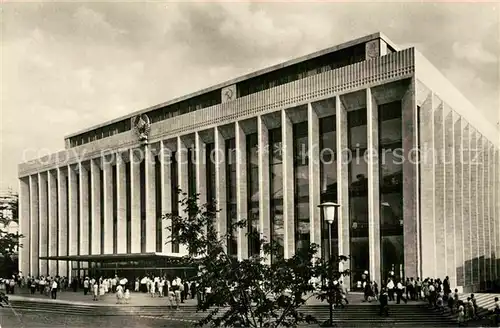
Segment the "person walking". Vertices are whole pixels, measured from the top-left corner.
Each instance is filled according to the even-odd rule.
[[[382,288],[379,298],[380,306],[379,315],[382,316],[389,316],[389,311],[388,304],[389,298],[387,290],[387,288]]]
[[[402,281],[399,281],[396,288],[397,298],[397,304],[400,304],[401,299],[403,300],[405,304],[407,303],[407,299],[405,298],[403,294],[404,294],[404,288],[405,288],[401,282]]]
[[[84,291],[84,295],[87,295],[89,291],[90,286],[90,282],[88,278],[89,277],[86,277],[83,283]]]
[[[98,281],[94,281],[94,284],[92,288],[93,294],[93,299],[94,301],[98,301],[99,291],[99,286],[97,282]]]
[[[58,284],[55,278],[52,283],[51,290],[51,297],[52,299],[56,299],[57,298],[57,294]]]
[[[389,301],[394,301],[394,290],[395,286],[394,282],[392,278],[389,278],[389,280],[387,284],[387,288],[388,298]]]

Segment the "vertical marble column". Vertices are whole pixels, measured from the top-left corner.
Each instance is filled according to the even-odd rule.
[[[380,185],[379,180],[380,176],[379,172],[378,149],[379,151],[378,122],[378,109],[370,88],[366,89],[367,119],[367,138],[368,164],[368,221],[369,257],[369,268],[370,278],[375,281],[380,281],[381,272],[380,271]]]
[[[172,206],[171,201],[172,197],[171,190],[171,152],[165,145],[163,141],[160,142],[161,174],[161,180],[162,210],[162,214],[171,213],[172,211]],[[171,231],[167,229],[169,225],[169,220],[162,220],[162,234],[164,242],[162,244],[162,252],[168,254],[172,254],[172,244],[165,242],[170,239]]]
[[[462,139],[462,118],[455,113],[454,115],[456,119],[454,123],[454,185],[455,183],[454,191],[455,235],[455,252],[456,274],[456,286],[463,286],[465,280],[464,271],[464,231],[462,202],[463,200],[463,161],[462,154],[463,150]]]
[[[75,170],[79,170],[77,165],[74,166],[68,165],[68,178],[69,200],[69,225],[69,241],[68,239],[69,247],[69,255],[78,255],[78,213],[79,210],[78,205],[78,192],[77,175]],[[73,265],[77,262],[69,261],[69,266],[70,278],[74,274],[78,277],[78,273],[71,271],[77,268]]]
[[[495,206],[495,221],[497,225],[495,230],[497,234],[497,254],[500,254],[500,241],[499,243],[500,238],[499,234],[500,226],[499,222],[500,220],[500,146],[496,146],[494,154],[495,160],[495,175],[496,175],[494,192],[495,190],[495,202],[494,200]],[[500,273],[500,267],[497,267],[497,273]]]
[[[434,125],[433,102],[433,95],[430,93],[420,107],[420,131],[421,168],[420,185],[421,201],[420,205],[421,215],[421,246],[422,252],[421,256],[422,260],[422,277],[437,277],[435,264],[436,262],[434,210],[434,194],[435,190],[434,169],[435,152],[434,141]]]
[[[40,243],[39,232],[39,196],[38,179],[38,175],[30,175],[29,178],[30,202],[30,225],[29,232],[30,240],[29,238],[30,260],[30,275],[34,275],[36,276],[40,275],[39,256],[39,247]]]
[[[488,140],[484,137],[483,148],[483,160],[482,164],[484,172],[483,177],[483,184],[482,182],[483,190],[483,225],[484,247],[485,261],[484,263],[485,281],[489,283],[492,279],[491,270],[491,237],[490,232],[492,227],[490,225],[489,206],[490,208],[489,197],[489,184],[490,179],[489,174],[489,144]]]
[[[67,175],[63,168],[57,168],[58,196],[58,232],[58,256],[68,256],[68,235],[69,231],[68,222],[68,189],[66,181]],[[58,275],[69,277],[68,266],[68,261],[59,261],[58,266]]]
[[[455,238],[456,234],[455,225],[455,216],[456,218],[454,197],[455,193],[455,189],[454,154],[454,138],[453,119],[454,121],[453,111],[446,104],[444,115],[444,167],[444,183],[443,188],[445,213],[444,222],[445,226],[447,262],[446,269],[446,276],[449,276],[451,285],[456,287],[456,282],[457,280],[455,259],[456,255],[456,247]]]
[[[318,206],[321,202],[320,191],[321,187],[320,180],[320,151],[319,144],[320,140],[319,131],[319,118],[317,113],[310,103],[308,105],[308,152],[309,198],[310,228],[310,236],[311,242],[321,246],[321,222],[322,218],[320,209]],[[319,248],[317,256],[321,256],[321,248]]]
[[[146,184],[145,188],[146,196],[146,229],[145,233],[146,241],[146,252],[156,252],[156,198],[155,191],[156,193],[155,174],[155,163],[153,155],[150,146],[146,145],[144,148],[145,152],[145,180]]]
[[[337,174],[337,201],[340,206],[338,210],[338,251],[339,255],[350,256],[350,235],[349,212],[349,160],[348,129],[347,112],[341,100],[341,96],[336,96],[335,102],[336,106],[336,152]],[[339,271],[343,271],[350,268],[348,263],[339,263]],[[343,281],[346,287],[350,289],[350,276],[346,276]]]
[[[463,180],[462,203],[464,242],[464,287],[472,285],[472,261],[471,238],[471,215],[470,211],[471,195],[470,190],[471,186],[470,179],[471,181],[470,160],[470,144],[471,138],[470,126],[464,120],[463,125],[465,126],[462,134],[463,142],[462,141],[463,148],[462,153],[463,163],[462,170]]]
[[[127,174],[125,166],[126,164],[122,154],[118,154],[116,160],[116,186],[112,186],[112,188],[117,188],[117,229],[116,237],[117,253],[121,254],[127,253],[128,234],[127,233],[127,188],[130,188],[131,200],[131,204],[132,224],[134,224],[134,215],[136,221],[133,229],[133,233],[136,233],[135,240],[136,244],[138,238],[140,238],[140,224],[139,226],[139,230],[137,230],[137,221],[139,218],[138,206],[134,202],[134,188],[139,190],[138,184],[133,182],[134,174],[138,175],[138,164],[134,168],[133,160],[137,161],[134,157],[132,151],[129,152],[130,168],[130,177],[131,185],[127,185]],[[113,236],[113,202],[111,202],[111,221],[110,225],[111,231],[111,236]],[[113,195],[113,191],[111,188],[111,195]],[[140,239],[139,240],[139,250],[140,248]],[[114,247],[112,243],[110,247]]]
[[[405,275],[408,277],[419,277],[421,272],[420,263],[420,220],[418,208],[419,208],[419,189],[418,150],[420,146],[418,143],[418,116],[415,92],[415,81],[413,78],[402,100],[402,120],[404,123],[402,126],[402,142],[404,162],[403,163],[403,221],[404,257]]]
[[[58,236],[58,208],[57,185],[57,171],[47,171],[48,185],[48,232],[48,256],[57,256]],[[52,260],[48,260],[48,272],[50,276],[56,276],[58,272],[58,266],[57,268],[58,261]]]
[[[498,228],[497,225],[494,208],[496,206],[495,197],[495,187],[494,182],[497,177],[496,175],[494,163],[494,152],[495,146],[490,143],[489,152],[489,191],[489,210],[490,220],[491,248],[491,272],[493,281],[498,276],[497,263],[499,256],[497,252],[497,246],[498,242],[496,232]]]
[[[92,219],[91,226],[91,243],[91,254],[101,254],[101,205],[100,182],[100,170],[101,170],[99,161],[98,159],[94,159],[90,161],[91,168],[90,166],[92,197],[90,200],[91,202]]]
[[[266,241],[270,242],[271,235],[270,212],[269,210],[270,206],[270,194],[269,185],[270,181],[269,170],[269,136],[268,129],[265,124],[262,116],[258,116],[257,120],[258,140],[258,159],[259,167],[258,165],[259,187],[259,213],[261,238],[265,238]]]
[[[178,176],[179,186],[183,193],[188,193],[189,186],[188,163],[188,150],[186,146],[181,137],[177,137],[177,151],[178,159],[177,163],[178,167]],[[179,251],[180,255],[186,255],[188,251],[186,245],[180,244],[179,247]],[[179,206],[179,215],[183,216],[188,214],[184,212],[186,209]],[[220,206],[225,208],[226,202],[217,204]],[[180,202],[184,196],[180,196]],[[226,164],[223,161],[222,165]]]
[[[291,258],[295,253],[295,224],[294,183],[294,150],[293,129],[293,125],[286,111],[282,109],[281,114],[282,146],[283,196],[283,211],[284,245],[284,258]],[[269,220],[273,220],[272,216]],[[269,151],[273,151],[271,148]]]
[[[493,209],[493,214],[495,226],[495,232],[496,248],[495,250],[497,259],[496,266],[497,276],[500,275],[500,160],[499,146],[494,145],[492,152],[493,161],[492,159],[493,169],[492,167],[495,177],[492,182],[493,186],[493,201],[494,205],[492,211]]]
[[[48,256],[48,200],[47,171],[42,173],[38,173],[39,213],[39,256],[44,257]],[[46,276],[48,273],[48,265],[47,260],[39,260],[39,268],[40,274]]]
[[[130,169],[131,179],[130,177],[131,185],[131,226],[130,224],[131,232],[130,234],[131,238],[131,253],[136,253],[136,254],[141,252],[141,219],[140,196],[140,192],[141,188],[140,183],[140,164],[143,159],[137,151],[131,148],[130,152],[131,170]]]
[[[245,133],[239,122],[236,122],[235,127],[236,158],[236,183],[237,187],[236,191],[237,205],[237,216],[238,220],[248,220],[248,206],[247,192],[248,188],[247,181],[247,165],[246,138]],[[246,234],[248,230],[247,226],[238,230],[238,259],[240,260],[248,258],[248,240]]]
[[[89,173],[81,161],[79,165],[80,176],[79,174],[80,184],[80,236],[79,255],[88,255],[89,253],[89,194],[89,190],[88,177]]]
[[[113,177],[112,162],[111,158],[107,157],[103,157],[103,162],[104,196],[104,226],[102,227],[104,236],[104,247],[103,254],[113,254],[113,243],[114,245],[113,236],[114,236],[113,229]]]
[[[20,234],[24,236],[20,243],[22,247],[19,248],[19,262],[18,269],[26,276],[31,274],[30,269],[30,238],[31,240],[30,231],[30,208],[31,204],[30,193],[30,177],[24,177],[19,179],[19,228]]]
[[[479,272],[478,249],[478,240],[477,242],[478,235],[477,222],[478,218],[477,199],[478,168],[477,163],[477,145],[478,135],[474,127],[473,129],[472,127],[470,137],[470,155],[469,159],[470,165],[470,221],[471,237],[470,242],[472,270],[472,280],[473,290],[479,283]]]
[[[227,212],[226,187],[226,180],[225,145],[224,138],[219,128],[217,126],[214,131],[215,135],[215,140],[214,144],[215,152],[215,178],[216,200],[217,206],[219,211],[216,215],[216,220],[218,224],[218,231],[220,236],[227,234],[227,227],[226,223],[227,219]]]
[[[446,243],[445,218],[446,217],[445,208],[445,183],[444,160],[444,135],[443,122],[444,106],[442,101],[436,96],[434,96],[434,144],[436,155],[434,165],[435,180],[434,201],[434,205],[435,209],[434,213],[435,223],[435,241],[436,257],[437,261],[435,262],[436,272],[436,277],[445,277],[447,272],[446,267],[447,260]]]
[[[481,284],[481,288],[484,288],[485,276],[484,266],[485,262],[484,244],[485,240],[484,230],[484,205],[483,201],[484,197],[483,188],[484,171],[483,148],[483,144],[484,138],[480,134],[478,138],[477,149],[477,207],[477,225],[478,263],[478,267],[479,283]]]

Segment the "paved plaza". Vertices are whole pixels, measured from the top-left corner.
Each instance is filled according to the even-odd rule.
[[[170,305],[168,297],[151,297],[150,294],[137,292],[131,293],[131,297],[128,304],[117,304],[117,300],[114,293],[109,293],[103,296],[100,296],[98,301],[93,301],[92,294],[84,295],[83,291],[79,292],[68,291],[58,292],[56,300],[51,299],[50,296],[42,295],[38,292],[34,294],[30,294],[28,290],[18,288],[14,295],[9,295],[9,299],[15,301],[31,301],[63,303],[74,304],[104,306],[166,306]],[[363,302],[363,297],[362,293],[354,292],[348,295],[349,302],[352,304],[363,304],[370,305],[378,302],[367,303],[369,302]],[[311,296],[306,303],[308,305],[327,305],[327,303],[319,301],[315,296]],[[198,300],[190,298],[179,304],[180,307],[187,306],[196,306]]]

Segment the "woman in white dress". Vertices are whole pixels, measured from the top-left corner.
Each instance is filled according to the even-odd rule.
[[[102,298],[105,294],[105,289],[104,284],[101,284],[99,287],[99,296]]]
[[[164,283],[165,283],[163,279],[163,278],[159,280],[158,285],[158,291],[159,297],[163,297],[164,296],[163,291]]]
[[[153,280],[150,280],[150,291],[151,297],[155,297],[155,284]]]
[[[123,299],[123,287],[120,285],[118,285],[116,290],[117,304],[121,304]]]

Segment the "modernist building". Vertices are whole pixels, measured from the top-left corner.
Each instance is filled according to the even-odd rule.
[[[201,201],[216,200],[219,207],[218,226],[223,233],[234,218],[247,218],[249,228],[235,231],[228,245],[229,252],[240,260],[256,252],[256,243],[244,234],[253,228],[281,245],[285,257],[310,242],[322,244],[322,255],[328,257],[328,231],[317,205],[324,201],[335,201],[341,205],[338,218],[333,227],[334,253],[352,256],[347,264],[352,270],[352,285],[366,269],[374,280],[379,281],[390,271],[409,277],[451,277],[452,284],[471,290],[497,278],[500,273],[500,234],[499,133],[415,48],[400,49],[383,35],[377,33],[262,70],[181,98],[139,111],[66,137],[66,150],[19,165],[21,233],[26,236],[20,255],[20,270],[31,274],[76,275],[83,268],[95,267],[129,269],[151,266],[162,267],[161,258],[183,255],[186,250],[178,245],[166,244],[168,221],[160,220],[161,214],[179,211],[177,189],[200,193]]]

